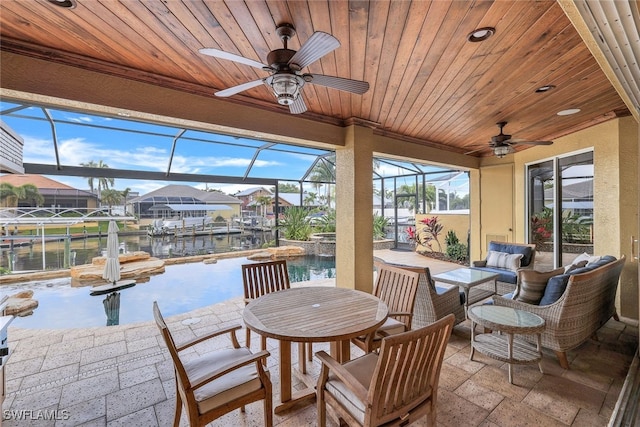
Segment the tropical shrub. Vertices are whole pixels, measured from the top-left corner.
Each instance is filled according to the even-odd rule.
[[[445,238],[445,243],[447,246],[451,246],[457,244],[459,244],[459,240],[454,230],[449,230]]]
[[[284,239],[306,241],[310,239],[313,229],[308,218],[309,211],[307,208],[294,206],[289,208],[281,215],[279,228],[284,234]]]
[[[334,210],[330,210],[332,211],[327,212],[322,216],[317,218],[316,224],[314,225],[320,232],[325,233],[332,233],[336,231],[336,215]]]
[[[466,245],[460,243],[455,231],[449,230],[445,238],[446,248],[446,254],[448,258],[457,261],[466,261],[468,257],[468,250]]]
[[[380,240],[386,238],[386,228],[388,225],[389,220],[385,217],[374,213],[373,220],[373,240]]]

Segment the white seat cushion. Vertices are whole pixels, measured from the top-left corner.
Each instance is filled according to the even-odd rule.
[[[376,333],[373,340],[380,340],[386,336],[391,335],[397,334],[405,332],[405,324],[393,318],[388,317],[385,322],[380,328],[376,330]],[[358,337],[359,340],[364,341],[366,340],[366,336],[363,335]]]
[[[194,393],[198,406],[199,412],[203,413],[227,403],[253,391],[259,390],[262,386],[257,371],[255,363],[237,369],[197,389]],[[184,363],[184,367],[191,384],[197,383],[210,374],[213,369],[218,369],[233,363],[239,358],[251,354],[247,348],[243,347],[238,349],[227,349],[215,351]]]
[[[365,409],[365,404],[360,400],[345,386],[343,382],[330,373],[325,387],[327,392],[334,396],[350,414],[362,424],[364,423]],[[379,356],[375,353],[368,353],[363,356],[345,363],[343,366],[354,376],[356,380],[360,383],[367,389],[369,389],[373,373]]]
[[[405,332],[405,324],[391,317],[388,317],[385,322],[376,332],[375,339],[381,339],[386,336],[391,335],[397,334]]]

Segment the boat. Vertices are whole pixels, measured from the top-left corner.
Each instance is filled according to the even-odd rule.
[[[154,220],[148,230],[148,234],[152,236],[160,236],[169,234],[186,233],[205,230],[207,226],[211,225],[213,221],[212,217],[209,213],[213,211],[224,210],[230,210],[230,206],[222,205],[196,204],[163,204],[154,206],[150,210],[158,211],[169,217]]]
[[[170,234],[175,234],[179,233],[188,234],[192,231],[204,231],[205,228],[212,223],[212,218],[209,216],[193,216],[195,217],[190,217],[163,219],[154,220],[151,226],[148,230],[148,234],[152,236],[160,236]]]

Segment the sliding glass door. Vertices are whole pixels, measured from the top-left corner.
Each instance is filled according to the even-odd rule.
[[[527,166],[528,216],[528,233],[529,241],[536,244],[537,253],[535,267],[540,270],[550,269],[567,264],[582,252],[593,253],[593,182],[594,176],[593,151],[559,157]]]

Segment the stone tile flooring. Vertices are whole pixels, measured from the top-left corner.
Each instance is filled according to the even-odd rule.
[[[3,426],[168,426],[172,425],[175,403],[175,390],[172,364],[155,324],[149,322],[120,326],[65,330],[40,330],[9,328],[9,338],[12,354],[6,367],[6,398],[3,405]],[[508,383],[506,365],[476,353],[474,362],[469,360],[470,331],[468,321],[456,326],[448,347],[441,374],[438,401],[438,426],[606,426],[613,410],[638,343],[638,327],[611,320],[598,333],[598,341],[591,340],[569,353],[570,371],[561,369],[553,353],[546,351],[543,360],[544,374],[540,373],[536,365],[516,366],[514,370],[514,386]],[[166,319],[178,343],[228,324],[242,323],[242,298],[238,298]],[[212,423],[217,426],[261,426],[263,421],[261,402],[247,405],[246,413],[235,411]],[[316,425],[316,409],[313,404],[280,416],[274,415],[274,423],[281,427]],[[268,340],[271,355],[269,362],[274,388],[274,406],[279,400],[277,341]],[[429,265],[435,274],[458,267],[458,265],[436,262],[421,257],[413,261]],[[388,261],[411,263],[410,253],[386,251],[377,254]],[[226,337],[190,350],[202,353],[230,345]],[[315,361],[309,369],[308,381],[318,375],[319,365]],[[329,349],[327,344],[314,344],[314,351]],[[334,285],[329,281],[313,281],[313,285]],[[352,356],[360,355],[359,349],[352,345]],[[252,339],[252,347],[256,351],[260,340]],[[244,343],[244,330],[237,337]],[[188,425],[183,415],[181,425]],[[58,420],[45,420],[53,415]],[[298,379],[297,388],[304,384]]]

